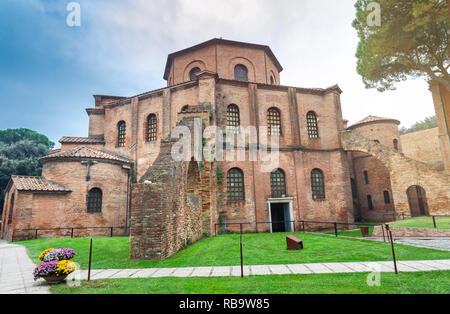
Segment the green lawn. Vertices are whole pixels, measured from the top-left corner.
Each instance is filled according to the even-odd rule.
[[[400,227],[404,227],[427,228],[434,228],[433,221],[432,217],[416,217],[408,219],[407,219],[390,223],[391,226]],[[437,228],[440,229],[450,229],[450,217],[435,217],[436,221]]]
[[[397,275],[391,273],[381,273],[381,286],[368,287],[367,280],[368,273],[328,274],[292,275],[249,276],[243,279],[234,277],[204,278],[172,278],[118,279],[93,281],[89,283],[85,282],[79,287],[70,287],[64,284],[51,286],[51,292],[57,294],[359,294],[450,294],[450,271],[436,271],[435,272],[401,273]]]
[[[303,240],[305,249],[300,251],[286,251],[286,233],[279,233],[275,234],[247,234],[243,235],[244,243],[244,264],[251,265],[297,263],[332,262],[370,261],[392,261],[391,246],[387,243],[349,238],[337,238],[332,235],[303,233],[292,234]],[[204,239],[181,251],[167,260],[161,262],[151,261],[129,260],[129,238],[122,237],[112,238],[94,238],[92,269],[106,269],[170,267],[209,266],[227,266],[240,264],[239,235],[222,235]],[[27,247],[30,255],[34,261],[38,262],[37,258],[41,251],[48,248],[67,247],[73,248],[78,254],[73,261],[80,264],[82,269],[86,269],[88,265],[89,249],[89,238],[76,238],[74,239],[42,239],[19,242]],[[398,260],[450,259],[450,252],[408,246],[396,244],[396,254]]]

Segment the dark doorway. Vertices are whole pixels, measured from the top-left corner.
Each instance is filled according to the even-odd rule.
[[[422,216],[428,216],[429,214],[428,207],[425,190],[422,187],[418,186],[411,186],[407,191],[408,200],[411,214],[413,217]]]
[[[290,214],[290,210],[289,203],[271,203],[270,206],[271,210],[272,232],[291,232]]]

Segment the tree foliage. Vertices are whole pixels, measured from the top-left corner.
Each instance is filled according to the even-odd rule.
[[[368,9],[368,5],[374,0],[357,0],[355,6],[357,10],[356,17],[352,26],[357,30],[360,41],[357,50],[357,71],[362,77],[367,88],[376,88],[380,91],[390,90],[394,89],[394,84],[408,78],[424,77],[441,83],[450,91],[450,84],[448,70],[450,64],[449,57],[449,17],[450,7],[449,0],[376,0],[380,7],[381,26],[369,26],[368,22],[375,12]]]
[[[26,129],[10,129],[6,130],[0,130],[0,213],[3,209],[4,191],[11,175],[37,176],[41,175],[42,168],[38,161],[39,157],[45,156],[50,148],[53,148],[54,144],[46,136],[34,131]]]
[[[404,134],[414,132],[420,130],[428,129],[432,128],[437,127],[437,121],[436,116],[430,116],[432,117],[428,117],[421,121],[417,122],[410,127],[411,128],[402,127],[400,130],[400,134]]]
[[[0,130],[0,143],[7,144],[12,144],[16,143],[20,141],[30,141],[38,144],[42,144],[48,149],[52,149],[55,144],[51,141],[44,135],[32,130],[24,128],[17,128],[19,129],[14,129]]]

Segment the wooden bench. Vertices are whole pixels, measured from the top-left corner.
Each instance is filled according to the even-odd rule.
[[[303,249],[303,241],[293,236],[288,236],[286,237],[287,245],[287,249],[290,250],[299,250]]]

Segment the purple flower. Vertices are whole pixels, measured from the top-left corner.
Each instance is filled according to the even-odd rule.
[[[71,260],[74,256],[75,258],[76,253],[73,249],[67,248],[56,248],[47,253],[44,257],[44,261],[47,262],[54,261]]]
[[[55,274],[55,273],[57,269],[57,261],[49,261],[51,262],[46,262],[36,267],[33,274],[34,276],[34,280],[37,280],[37,278],[42,277],[47,277],[52,275]]]

